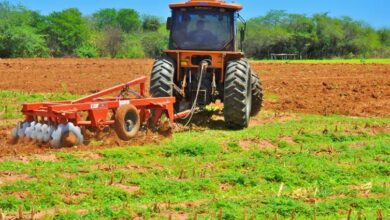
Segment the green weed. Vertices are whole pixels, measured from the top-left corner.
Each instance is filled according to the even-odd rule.
[[[17,119],[22,118],[21,109],[23,103],[31,103],[47,101],[59,101],[76,99],[78,96],[66,92],[64,93],[30,93],[14,91],[6,91],[2,90],[0,93],[0,101],[1,99],[0,108],[0,119]]]

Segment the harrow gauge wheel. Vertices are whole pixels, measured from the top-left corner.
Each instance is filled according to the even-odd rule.
[[[118,108],[115,115],[115,131],[119,138],[125,141],[128,141],[136,136],[140,128],[141,123],[140,122],[140,117],[138,113],[138,111],[136,107],[130,104],[126,105],[125,105]]]

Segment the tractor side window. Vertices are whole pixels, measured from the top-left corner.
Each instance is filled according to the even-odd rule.
[[[218,11],[221,9],[210,9],[206,10],[194,9],[187,9],[185,10],[179,10],[174,13],[173,20],[173,27],[171,31],[171,37],[170,48],[173,49],[200,50],[232,50],[234,47],[234,28],[232,20],[233,16],[232,12]]]

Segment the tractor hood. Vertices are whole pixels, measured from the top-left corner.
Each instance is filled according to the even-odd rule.
[[[223,8],[236,10],[238,11],[242,9],[243,8],[241,5],[233,3],[227,3],[223,0],[188,0],[190,1],[179,3],[174,3],[169,5],[170,8],[172,9],[176,8],[191,7],[208,7]]]

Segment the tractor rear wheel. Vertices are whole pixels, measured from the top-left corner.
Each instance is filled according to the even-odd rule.
[[[249,123],[252,106],[252,87],[250,69],[248,62],[244,59],[234,61],[230,61],[227,65],[225,74],[224,93],[224,114],[225,122],[229,128],[236,129],[240,129],[248,127]]]
[[[154,64],[153,67],[151,76],[150,87],[150,94],[154,97],[172,97],[174,94],[173,88],[175,68],[175,63],[173,59],[169,57],[162,57],[164,58],[157,59]]]
[[[252,70],[251,69],[252,91],[252,103],[251,116],[255,116],[261,111],[263,100],[263,92],[262,85],[260,79],[257,74],[257,73]]]
[[[174,87],[175,79],[174,81],[176,67],[174,59],[165,55],[164,57],[157,59],[154,64],[152,70],[150,84],[150,93],[152,97],[176,97],[176,102],[174,105],[174,109],[177,113],[179,109],[181,97],[176,91],[175,93]]]

